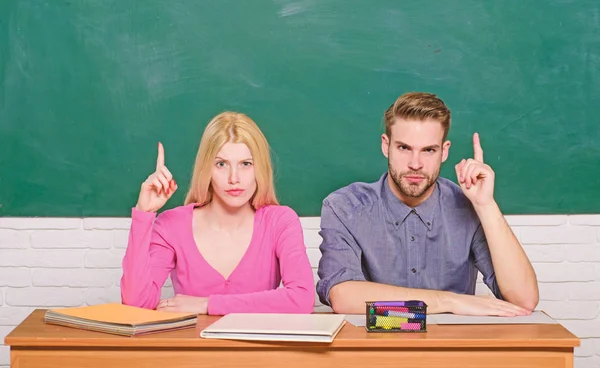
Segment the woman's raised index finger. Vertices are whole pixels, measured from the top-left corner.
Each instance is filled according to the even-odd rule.
[[[158,151],[157,164],[156,166],[157,170],[164,166],[164,161],[165,163],[164,156],[164,148],[162,144],[162,143],[159,142],[158,145]]]

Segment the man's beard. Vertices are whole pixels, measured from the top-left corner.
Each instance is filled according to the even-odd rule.
[[[394,170],[390,164],[388,159],[388,169],[393,181],[400,192],[406,197],[417,198],[422,196],[436,181],[439,176],[440,168],[432,175],[427,175],[426,173],[415,171],[408,171],[399,173]],[[418,184],[409,182],[406,180],[401,180],[406,176],[422,176],[423,178],[422,182]]]

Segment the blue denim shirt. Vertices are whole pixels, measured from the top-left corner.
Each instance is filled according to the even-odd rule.
[[[464,294],[474,294],[478,269],[482,273],[484,282],[498,298],[502,298],[496,279],[486,238],[479,220],[471,204],[458,185],[445,178],[438,178],[433,193],[425,201],[415,208],[409,207],[396,197],[390,189],[386,172],[376,183],[355,183],[331,193],[323,202],[320,234],[323,240],[320,246],[322,256],[319,262],[317,292],[322,303],[330,306],[329,295],[330,289],[337,284],[349,280],[368,281],[412,288],[443,290]]]

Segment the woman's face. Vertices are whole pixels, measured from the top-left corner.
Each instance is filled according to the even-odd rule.
[[[226,207],[237,208],[242,207],[248,203],[254,194],[257,188],[255,176],[253,158],[249,149],[244,143],[234,143],[228,142],[223,145],[215,157],[212,173],[211,183],[213,190],[213,195],[217,197]]]

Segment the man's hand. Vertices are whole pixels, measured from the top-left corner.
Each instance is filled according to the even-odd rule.
[[[463,192],[474,206],[485,206],[494,203],[494,182],[495,176],[494,172],[490,166],[484,163],[483,152],[478,133],[474,133],[473,139],[474,159],[463,160],[455,166],[458,182]]]
[[[451,293],[446,302],[449,303],[451,313],[458,315],[481,316],[496,316],[509,317],[530,315],[531,311],[505,301],[500,300],[493,297],[467,295]]]

